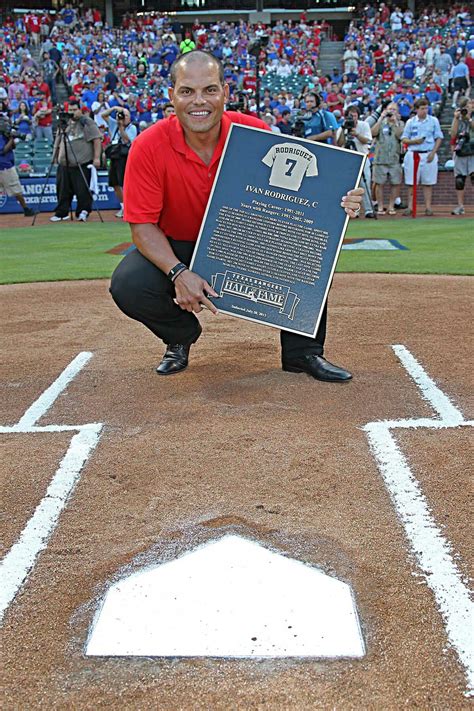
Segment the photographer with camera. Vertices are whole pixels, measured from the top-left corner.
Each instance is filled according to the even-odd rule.
[[[25,216],[34,216],[35,211],[27,206],[24,197],[19,177],[15,167],[14,150],[16,137],[22,140],[27,137],[17,133],[12,127],[7,116],[1,114],[0,119],[0,188],[4,190],[7,196],[11,196],[15,198],[22,208]]]
[[[375,189],[379,215],[385,214],[383,199],[384,185],[389,179],[390,183],[390,193],[388,211],[388,215],[396,215],[395,201],[398,196],[402,177],[402,170],[400,162],[401,150],[401,138],[403,131],[403,125],[400,119],[396,102],[391,102],[382,113],[371,129],[372,137],[376,139],[373,166],[373,180],[375,184]]]
[[[463,215],[465,211],[464,206],[464,197],[466,178],[470,176],[471,185],[474,185],[474,104],[473,100],[465,98],[460,101],[460,107],[455,112],[450,131],[450,133],[454,146],[454,165],[455,185],[458,203],[457,207],[452,210],[452,215]]]
[[[338,126],[331,112],[320,108],[321,104],[321,99],[319,95],[313,92],[308,92],[304,99],[307,112],[303,115],[304,127],[304,139],[322,143],[327,143],[328,139],[333,139]]]
[[[336,139],[337,145],[363,154],[367,156],[369,152],[372,141],[372,135],[370,125],[365,121],[360,119],[360,110],[358,106],[353,105],[348,107],[345,113],[345,120],[341,128],[338,129]],[[364,194],[363,198],[365,217],[370,219],[375,217],[373,204],[371,197],[371,175],[370,164],[367,159],[364,165],[363,176]]]
[[[137,128],[131,121],[130,110],[120,107],[113,107],[103,111],[101,115],[103,120],[107,123],[111,140],[105,151],[106,156],[110,161],[108,178],[109,186],[113,188],[116,195],[120,203],[120,209],[116,214],[116,218],[123,218],[123,188],[125,171],[128,155],[131,145],[137,134]],[[111,115],[115,112],[115,118]]]
[[[50,218],[51,223],[69,219],[69,212],[73,197],[77,197],[76,215],[79,221],[86,222],[89,214],[92,209],[93,197],[89,187],[91,176],[91,163],[97,170],[100,166],[101,142],[101,135],[99,129],[93,119],[84,116],[78,99],[71,99],[68,104],[68,112],[60,112],[59,119],[59,128],[56,135],[53,151],[53,162],[58,164],[56,179],[58,203],[55,210],[55,214]]]

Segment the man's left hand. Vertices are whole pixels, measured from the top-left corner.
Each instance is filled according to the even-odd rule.
[[[100,158],[94,158],[93,161],[93,166],[97,169],[101,168],[100,167]]]
[[[432,152],[429,153],[427,157],[427,162],[430,163],[433,161],[436,154],[433,150]]]
[[[344,209],[347,215],[348,215],[352,218],[356,217],[359,214],[362,202],[364,192],[364,188],[356,188],[349,191],[342,199],[341,205]]]

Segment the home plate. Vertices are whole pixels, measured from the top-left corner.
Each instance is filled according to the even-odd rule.
[[[363,657],[365,649],[354,599],[349,585],[303,563],[272,551],[255,542],[236,535],[227,535],[176,559],[131,575],[115,584],[109,589],[93,623],[86,648],[86,654],[98,656],[247,657]]]

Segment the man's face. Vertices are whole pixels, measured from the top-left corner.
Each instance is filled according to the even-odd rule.
[[[418,117],[418,118],[422,120],[426,118],[428,113],[428,105],[424,104],[418,108],[416,112]]]
[[[349,114],[350,117],[354,122],[356,126],[359,118],[358,112],[356,111],[350,111]]]
[[[179,121],[186,132],[197,133],[207,133],[220,123],[226,102],[229,96],[229,87],[220,83],[218,66],[213,62],[204,60],[200,61],[183,62],[178,66],[175,86],[170,89],[170,97]]]
[[[81,117],[82,116],[82,112],[79,106],[77,105],[71,105],[68,110],[68,114],[70,118],[74,121],[78,121]]]
[[[314,97],[313,96],[310,96],[306,97],[305,102],[307,109],[314,112],[317,108],[317,103]]]

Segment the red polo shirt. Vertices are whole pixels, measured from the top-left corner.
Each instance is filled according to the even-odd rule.
[[[186,144],[183,130],[176,116],[161,120],[138,136],[133,143],[127,162],[124,185],[124,219],[131,223],[155,223],[166,235],[176,240],[196,241],[231,123],[235,123],[270,130],[264,122],[254,117],[234,112],[224,112],[221,124],[221,133],[210,164],[206,165],[198,155]]]

